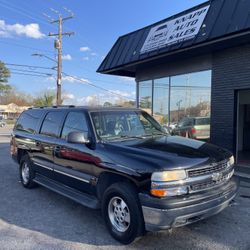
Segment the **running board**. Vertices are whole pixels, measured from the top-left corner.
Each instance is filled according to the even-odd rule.
[[[100,204],[97,198],[93,196],[83,193],[79,192],[79,191],[59,183],[52,180],[48,178],[38,174],[36,174],[36,176],[33,180],[34,182],[51,190],[73,200],[78,203],[87,207],[94,209],[98,209],[100,208]]]

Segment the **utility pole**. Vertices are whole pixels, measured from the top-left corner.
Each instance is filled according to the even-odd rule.
[[[56,37],[54,45],[55,49],[57,49],[57,86],[56,103],[57,105],[61,105],[62,103],[61,93],[62,77],[62,40],[63,36],[69,36],[74,35],[74,32],[64,32],[63,34],[63,22],[70,19],[74,17],[74,15],[72,11],[66,8],[63,9],[68,12],[71,15],[64,17],[57,11],[51,8],[50,10],[56,14],[57,16],[58,14],[58,19],[55,20],[53,19],[49,16],[45,14],[44,15],[48,18],[50,23],[53,24],[58,24],[58,33],[54,34],[53,33],[49,33],[48,36],[54,36]]]

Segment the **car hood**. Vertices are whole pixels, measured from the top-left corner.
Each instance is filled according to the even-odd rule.
[[[110,158],[117,164],[132,168],[138,172],[144,171],[151,172],[156,170],[175,169],[184,169],[222,161],[229,158],[232,154],[226,150],[211,144],[199,141],[176,136],[159,136],[143,139],[138,139],[110,142],[104,144],[105,151],[109,154]]]

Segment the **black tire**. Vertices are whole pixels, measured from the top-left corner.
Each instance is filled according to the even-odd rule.
[[[36,186],[36,183],[33,182],[35,175],[34,171],[32,167],[32,163],[28,155],[29,154],[25,154],[21,159],[20,161],[20,165],[19,170],[20,180],[22,184],[25,188],[32,188]],[[24,167],[28,168],[28,170],[29,174],[25,177],[27,177],[26,179],[23,175],[23,171]]]
[[[123,182],[119,182],[112,185],[105,191],[103,196],[102,203],[102,213],[107,227],[112,237],[123,244],[129,244],[134,241],[138,237],[143,235],[145,231],[145,226],[144,222],[140,203],[136,189],[131,184]],[[111,201],[116,198],[120,198],[124,201],[128,208],[129,217],[131,222],[127,225],[129,227],[123,232],[119,231],[112,223],[109,214],[109,205]]]

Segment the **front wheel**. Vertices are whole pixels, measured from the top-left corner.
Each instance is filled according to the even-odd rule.
[[[26,154],[21,158],[19,171],[20,175],[20,179],[22,184],[25,188],[32,188],[37,185],[33,182],[34,175],[34,172],[32,168],[32,162],[30,160],[29,156]]]
[[[105,222],[108,229],[110,233],[115,239],[124,244],[129,244],[144,233],[144,222],[141,209],[140,204],[136,190],[131,184],[127,183],[120,182],[112,185],[105,191],[103,198],[102,206],[102,210]]]

